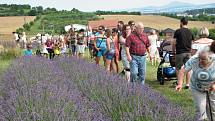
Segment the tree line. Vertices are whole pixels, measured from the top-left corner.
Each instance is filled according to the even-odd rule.
[[[94,13],[97,15],[141,15],[141,12],[134,12],[120,11],[116,12],[112,11],[103,11],[99,10]]]
[[[195,16],[191,17],[187,16],[188,20],[195,21],[209,21],[214,22],[215,20],[215,16],[209,16],[206,14],[201,14],[197,16],[193,15]],[[160,14],[160,15],[169,17],[179,19],[180,19],[184,16],[177,16],[177,14],[175,13],[164,13]]]
[[[10,5],[6,4],[0,4],[0,16],[33,16],[42,15],[54,12],[58,11],[57,10],[56,8],[49,8],[49,7],[44,9],[42,6],[31,7],[31,6],[27,4],[23,5],[11,4]]]
[[[215,8],[206,8],[204,9],[200,9],[188,10],[184,12],[190,14],[193,15],[201,14],[199,15],[204,14],[215,14]]]
[[[29,5],[28,4],[24,5],[10,4],[11,5],[5,4],[0,4],[0,16],[31,16],[42,15],[52,13],[58,11],[56,8],[49,8],[49,7],[44,9],[42,6],[32,7]],[[99,10],[94,13],[94,14],[99,15],[111,15],[109,14],[113,15],[117,14],[124,15],[141,15],[141,12],[132,12],[122,11],[118,12],[108,11],[101,11]],[[74,8],[70,11],[77,12],[81,12],[78,9]],[[62,10],[65,11],[67,10]]]

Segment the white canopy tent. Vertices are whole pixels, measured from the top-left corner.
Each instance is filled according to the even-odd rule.
[[[76,31],[78,31],[82,29],[87,30],[87,26],[86,25],[76,24],[71,24],[73,25],[68,25],[64,27],[66,32],[67,32],[72,28]]]

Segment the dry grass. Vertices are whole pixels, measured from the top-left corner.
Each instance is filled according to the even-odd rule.
[[[177,19],[172,18],[168,17],[161,16],[145,15],[137,16],[139,15],[103,15],[104,19],[112,19],[121,20],[127,23],[129,20],[133,20],[137,22],[138,21],[143,22],[146,27],[151,27],[156,29],[161,30],[168,28],[176,29],[179,28],[179,20]],[[194,21],[189,21],[188,27],[191,28],[195,28],[193,27],[200,28],[204,26],[208,28],[215,28],[215,25],[210,22]]]
[[[28,22],[32,21],[37,17],[33,16],[14,16],[10,17],[0,17],[0,39],[12,39],[13,37],[13,35],[11,33],[17,29],[21,27],[22,27],[26,20],[26,22]]]

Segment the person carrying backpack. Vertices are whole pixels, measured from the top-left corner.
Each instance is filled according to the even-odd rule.
[[[21,38],[19,34],[15,32],[12,32],[15,38],[15,41],[19,47],[19,43],[21,39]]]

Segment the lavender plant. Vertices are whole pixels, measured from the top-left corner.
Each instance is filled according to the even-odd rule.
[[[170,102],[163,96],[159,93],[150,88],[147,84],[143,87],[138,84],[133,85],[132,83],[128,84],[124,79],[119,76],[111,74],[107,72],[103,69],[99,67],[94,64],[89,64],[88,62],[74,58],[63,58],[55,62],[64,70],[65,74],[74,81],[78,88],[82,93],[84,95],[91,100],[95,101],[99,104],[101,108],[101,112],[108,115],[111,119],[115,121],[124,120],[142,120],[165,121],[195,121],[191,110],[186,110],[179,106]],[[136,86],[137,87],[133,90],[132,86]]]
[[[67,78],[63,71],[59,69],[55,63],[46,59],[37,57],[22,57],[15,60],[5,74],[1,81],[0,90],[1,88],[0,103],[0,120],[27,120],[25,121],[34,120],[34,121],[41,120],[53,121],[66,120],[71,120],[94,121],[109,121],[110,119],[100,112],[98,103],[90,100],[82,94],[74,84],[72,79]]]
[[[59,58],[52,61],[38,57],[22,57],[15,60],[5,74],[0,84],[0,120],[46,120],[50,121],[61,120],[99,121],[134,121],[196,121],[192,115],[190,110],[186,110],[179,106],[170,102],[163,96],[160,93],[156,92],[147,85],[143,87],[137,83],[128,83],[121,77],[107,72],[102,68],[83,60],[75,58]]]

